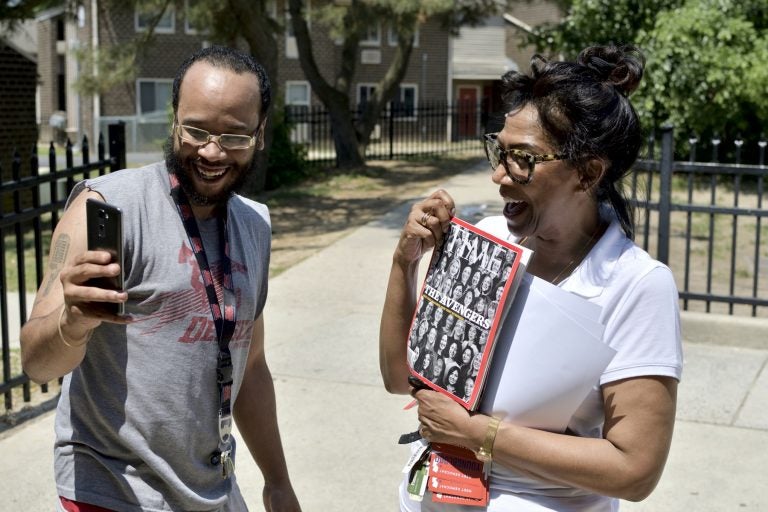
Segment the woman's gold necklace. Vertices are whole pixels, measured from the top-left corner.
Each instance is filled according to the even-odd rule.
[[[560,279],[563,275],[574,263],[577,259],[581,260],[585,257],[590,246],[595,239],[598,233],[602,228],[603,224],[601,221],[586,243],[575,257],[569,261],[563,269],[552,279],[551,283],[556,285],[560,283]],[[520,246],[524,245],[528,238],[528,236],[524,236],[521,240],[517,242]]]

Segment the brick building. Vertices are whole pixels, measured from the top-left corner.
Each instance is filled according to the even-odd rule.
[[[0,178],[5,181],[11,178],[11,165],[13,152],[17,149],[25,162],[24,169],[29,169],[26,164],[38,138],[36,118],[36,108],[35,95],[37,79],[35,58],[4,38],[0,38],[0,67],[3,71],[0,75],[0,167],[2,171]]]
[[[80,94],[71,86],[77,78],[79,66],[72,50],[74,46],[96,48],[122,44],[134,40],[146,27],[148,16],[127,7],[121,8],[113,3],[107,10],[96,0],[79,4],[75,13],[66,13],[60,9],[46,12],[38,18],[38,59],[41,78],[40,95],[41,128],[46,136],[53,137],[57,129],[76,140],[83,134],[94,134],[108,123],[120,120],[126,123],[128,151],[157,150],[168,132],[169,117],[167,105],[171,96],[172,79],[182,59],[207,43],[205,36],[187,21],[185,13],[169,8],[157,26],[153,46],[135,62],[138,78],[132,83],[118,86],[101,95],[89,97]],[[474,134],[482,99],[493,96],[499,78],[504,71],[517,68],[518,64],[508,54],[507,43],[512,25],[499,16],[487,20],[484,26],[464,29],[454,38],[436,22],[429,21],[420,27],[407,71],[395,100],[407,109],[435,100],[453,104],[459,101],[466,106],[466,122],[457,128]],[[389,26],[384,22],[370,30],[360,46],[353,90],[353,101],[363,102],[386,71],[396,47],[396,39]],[[294,40],[289,29],[278,38],[279,56],[277,76],[272,78],[277,98],[287,105],[306,106],[320,105],[301,69]],[[320,68],[331,83],[341,63],[340,46],[326,33],[311,27],[314,55]],[[290,27],[284,0],[275,0],[272,16],[284,26]],[[56,128],[63,116],[66,120],[63,127]],[[407,116],[398,122],[409,122]]]

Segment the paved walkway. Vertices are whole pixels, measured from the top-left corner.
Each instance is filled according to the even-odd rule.
[[[402,411],[408,398],[385,393],[378,371],[377,339],[379,318],[392,251],[408,208],[402,207],[359,229],[272,280],[266,313],[267,353],[278,395],[279,420],[291,474],[305,512],[355,511],[390,512],[396,509],[396,490],[407,449],[396,444],[397,436],[416,427],[415,411]],[[624,504],[622,510],[655,512],[692,511],[768,510],[768,369],[768,322],[697,315],[684,316],[686,366],[680,392],[675,437],[666,471],[655,493],[642,504]],[[52,478],[52,412],[6,433],[0,439],[0,511],[51,511],[55,496]],[[501,203],[483,165],[447,181],[444,186],[457,199],[459,216],[471,220],[498,211]],[[240,457],[237,476],[252,510],[261,510],[261,477],[254,463],[246,457]]]

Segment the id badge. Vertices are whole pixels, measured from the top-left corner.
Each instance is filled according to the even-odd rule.
[[[429,471],[428,488],[432,494],[432,502],[459,504],[470,506],[487,506],[489,499],[488,477],[484,469],[483,463],[477,460],[471,452],[465,453],[454,450],[439,451],[436,447],[429,456]]]

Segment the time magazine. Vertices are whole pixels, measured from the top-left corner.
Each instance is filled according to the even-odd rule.
[[[411,373],[431,388],[447,395],[472,411],[478,406],[501,323],[513,299],[531,253],[529,249],[497,238],[460,219],[453,218],[441,245],[434,250],[415,310],[408,338],[408,360]]]

